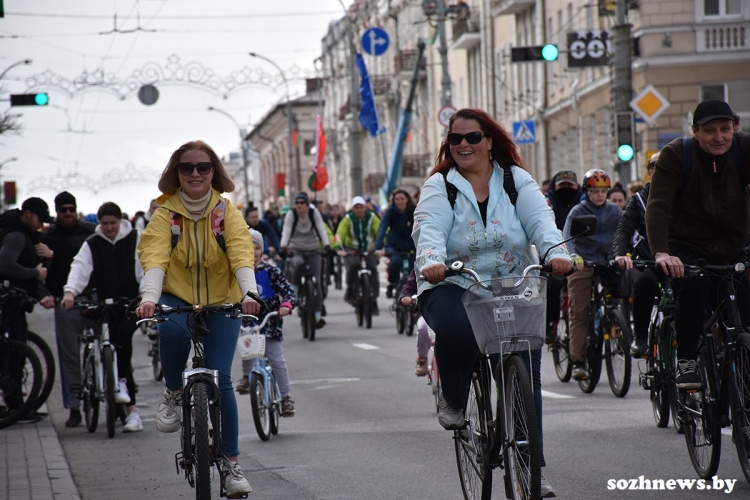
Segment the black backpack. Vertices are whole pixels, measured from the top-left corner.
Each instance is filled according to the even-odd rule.
[[[518,196],[518,193],[515,186],[511,166],[509,165],[500,164],[500,166],[503,170],[503,185],[504,189],[508,195],[513,206],[515,207]],[[447,180],[448,171],[440,172],[443,176],[449,203],[450,203],[452,209],[454,209],[458,191],[457,187],[448,181]]]

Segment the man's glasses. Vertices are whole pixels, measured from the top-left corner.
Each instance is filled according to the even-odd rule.
[[[56,209],[57,212],[61,214],[68,213],[76,213],[76,207],[60,207]]]
[[[307,205],[308,203],[309,202],[301,201],[295,201],[295,204],[298,205]]]
[[[446,136],[449,143],[453,146],[458,146],[465,139],[468,144],[474,145],[479,143],[485,135],[484,133],[479,131],[475,132],[471,132],[466,134],[450,133]]]
[[[212,163],[208,162],[201,162],[197,164],[193,164],[188,162],[184,162],[177,165],[180,173],[184,176],[188,176],[192,174],[195,168],[200,175],[208,175],[211,171],[213,167]]]

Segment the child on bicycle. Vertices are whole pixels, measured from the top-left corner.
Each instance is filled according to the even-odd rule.
[[[417,354],[415,370],[415,375],[419,377],[426,376],[429,370],[427,364],[427,357],[431,343],[426,322],[418,310],[414,313],[417,318]],[[417,283],[415,270],[413,268],[400,292],[399,299],[399,305],[406,307],[410,306],[415,302],[411,297],[417,293]]]
[[[266,354],[279,386],[282,398],[282,417],[293,417],[295,413],[294,403],[289,394],[289,380],[287,366],[283,354],[282,343],[283,339],[282,334],[283,321],[281,317],[290,315],[296,301],[295,293],[284,274],[280,269],[267,263],[262,260],[264,244],[263,236],[260,232],[250,229],[254,249],[255,271],[255,278],[259,295],[268,304],[267,312],[279,311],[279,316],[270,318],[261,332],[267,336],[266,349]],[[243,378],[237,382],[236,391],[241,394],[247,394],[250,390],[249,375],[253,364],[252,360],[242,360],[242,366]]]
[[[584,175],[582,186],[584,193],[584,199],[569,212],[563,232],[563,238],[570,238],[571,223],[574,217],[585,215],[595,215],[597,219],[596,231],[591,235],[577,238],[567,243],[568,248],[573,258],[575,272],[568,277],[568,287],[570,302],[570,356],[572,363],[572,377],[576,380],[584,380],[589,377],[585,365],[587,347],[586,342],[593,273],[593,269],[584,267],[584,260],[600,262],[612,259],[612,245],[614,234],[622,214],[621,208],[607,200],[607,194],[611,187],[611,181],[608,174],[598,169],[591,169]]]

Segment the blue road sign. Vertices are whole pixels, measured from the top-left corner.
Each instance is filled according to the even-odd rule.
[[[362,45],[363,49],[367,54],[377,56],[382,55],[388,49],[389,43],[389,38],[385,30],[375,27],[366,30],[362,36]]]
[[[530,120],[526,121],[512,122],[513,132],[513,139],[516,144],[532,144],[536,142],[535,125],[534,121]]]

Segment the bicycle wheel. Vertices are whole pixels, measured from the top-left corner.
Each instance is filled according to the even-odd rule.
[[[342,270],[343,266],[341,257],[336,255],[334,265],[334,283],[337,290],[342,290],[342,274],[343,274]]]
[[[307,315],[307,310],[310,306],[310,297],[306,293],[306,283],[303,283],[299,288],[299,292],[297,296],[299,305],[298,312],[301,322],[303,337],[305,339],[309,338],[308,322],[306,321]]]
[[[158,382],[163,380],[163,371],[160,359],[160,355],[158,347],[158,343],[152,346],[152,347],[149,353],[152,359],[152,369],[154,380]]]
[[[328,294],[329,273],[328,270],[328,258],[325,254],[321,258],[321,289],[322,299],[327,298]]]
[[[719,397],[713,382],[717,380],[714,376],[715,370],[709,375],[711,368],[705,365],[714,357],[709,355],[709,348],[705,346],[700,349],[698,363],[703,387],[698,391],[681,392],[679,397],[683,399],[684,413],[682,422],[689,455],[695,470],[701,479],[708,479],[715,475],[718,469],[721,450],[721,429],[716,414],[716,406],[709,401]]]
[[[601,331],[597,336],[589,335],[588,342],[587,355],[585,363],[589,378],[578,381],[580,389],[587,394],[593,393],[601,375],[602,359],[602,342]]]
[[[732,421],[733,435],[741,468],[746,479],[750,484],[750,334],[742,333],[737,337],[735,349],[736,380],[732,409]]]
[[[432,387],[432,391],[436,408],[436,412],[439,412],[439,404],[441,391],[440,380],[437,364],[434,355],[434,350],[431,355],[430,368],[430,376]]]
[[[83,409],[84,419],[88,432],[92,433],[96,431],[98,425],[99,409],[99,400],[97,394],[97,385],[96,364],[92,349],[87,346],[84,349],[82,357],[83,361],[82,386],[81,396]]]
[[[528,500],[540,498],[541,480],[541,456],[539,432],[536,410],[528,368],[519,355],[511,355],[504,361],[505,379],[505,396],[504,407],[505,415],[504,434],[509,443],[504,449],[504,456],[506,483],[514,498]]]
[[[31,331],[27,331],[27,343],[35,352],[41,363],[42,373],[42,386],[37,401],[36,407],[33,411],[37,410],[45,403],[49,396],[54,385],[55,375],[55,358],[50,347],[39,335]]]
[[[557,333],[555,343],[550,346],[552,353],[555,370],[556,374],[561,382],[569,382],[572,374],[572,364],[570,360],[569,349],[569,332],[568,315],[567,310],[562,310],[557,325]]]
[[[115,434],[115,423],[117,416],[115,397],[115,389],[117,382],[114,371],[114,355],[112,347],[104,347],[102,350],[103,374],[104,378],[105,400],[106,419],[107,429],[107,436],[112,439]]]
[[[414,317],[414,313],[411,307],[404,310],[406,311],[403,313],[406,315],[405,332],[406,336],[410,337],[413,336],[414,331],[416,324]]]
[[[465,414],[467,426],[460,430],[454,431],[454,441],[460,481],[465,500],[489,500],[491,496],[492,482],[492,469],[489,458],[489,446],[488,422],[492,420],[490,404],[485,404],[480,382],[473,372]]]
[[[279,430],[280,413],[281,413],[280,405],[281,395],[278,384],[273,377],[272,390],[270,397],[271,401],[270,414],[270,429],[272,435],[277,435]]]
[[[211,488],[210,484],[211,466],[208,408],[208,383],[203,380],[197,380],[191,385],[192,409],[192,431],[194,435],[194,441],[192,457],[195,465],[195,487],[197,500],[207,500],[211,498]]]
[[[305,318],[304,319],[307,323],[308,340],[315,341],[316,325],[316,320],[315,315],[317,303],[315,299],[316,295],[315,286],[315,282],[309,279],[306,283],[306,295],[311,299],[308,299],[308,305]]]
[[[652,326],[649,338],[650,340],[647,361],[647,374],[651,374],[650,387],[650,398],[654,419],[657,427],[663,428],[668,426],[670,415],[670,397],[667,373],[668,351],[663,348],[664,342],[662,338],[664,330],[663,325]]]
[[[265,391],[263,377],[256,373],[252,373],[250,381],[250,391],[252,411],[253,418],[256,430],[261,440],[266,441],[270,440],[271,430],[271,420],[270,409],[265,400]]]
[[[631,357],[630,352],[631,336],[630,327],[621,309],[617,308],[610,311],[610,320],[612,323],[609,332],[604,333],[605,360],[608,379],[611,390],[616,397],[624,397],[629,391],[631,376]]]
[[[372,303],[371,276],[368,274],[363,274],[360,278],[360,284],[362,307],[362,315],[364,319],[364,326],[368,329],[372,328]]]
[[[0,429],[10,426],[31,413],[37,408],[36,403],[43,383],[41,362],[37,357],[33,349],[23,342],[0,338]]]
[[[397,330],[397,334],[403,334],[405,329],[404,320],[404,310],[400,305],[396,304],[395,307],[395,314]]]

